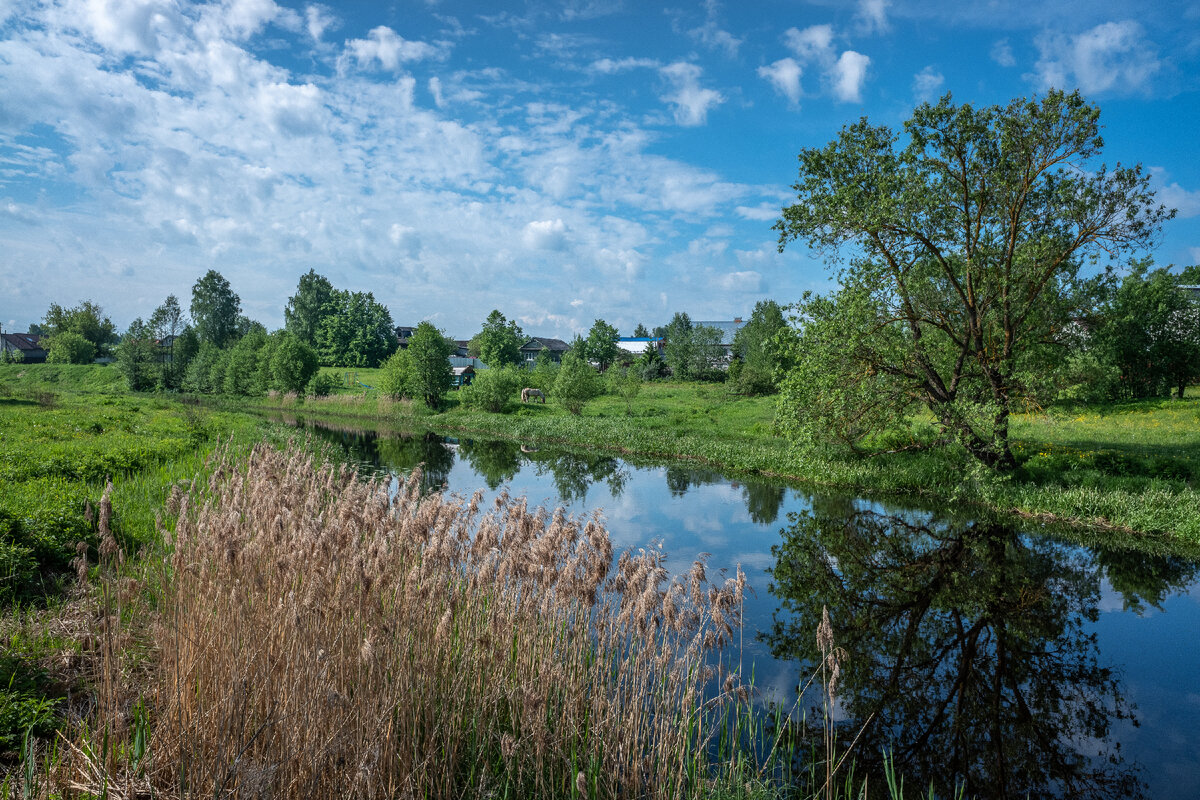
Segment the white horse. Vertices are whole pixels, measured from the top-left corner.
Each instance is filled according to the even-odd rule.
[[[521,399],[522,403],[530,402],[531,399],[535,398],[539,398],[544,405],[546,401],[545,395],[541,390],[534,388],[524,388],[521,393]]]

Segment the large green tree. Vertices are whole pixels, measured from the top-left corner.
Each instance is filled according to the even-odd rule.
[[[723,335],[719,329],[693,323],[687,312],[678,312],[661,331],[664,349],[663,357],[677,380],[694,380],[715,369],[723,354],[721,343]]]
[[[737,388],[747,394],[768,394],[774,392],[777,386],[776,376],[781,364],[780,346],[776,338],[788,328],[781,305],[772,300],[765,300],[757,303],[749,319],[735,336],[732,349],[735,356],[742,363]]]
[[[948,94],[938,104],[921,104],[903,127],[907,142],[887,126],[872,126],[865,118],[843,129],[829,145],[801,151],[796,203],[784,209],[777,225],[780,249],[798,239],[831,253],[847,248],[853,255],[835,276],[863,304],[863,325],[840,352],[854,362],[847,391],[866,398],[875,379],[900,382],[977,460],[1004,471],[1016,466],[1008,441],[1011,404],[1027,393],[1028,379],[1054,367],[1068,326],[1088,258],[1146,247],[1173,212],[1157,204],[1141,166],[1108,168],[1094,163],[1102,149],[1098,110],[1077,93],[1050,92],[1043,97],[990,107],[955,105]]]
[[[296,294],[290,297],[284,311],[287,331],[301,341],[315,348],[321,323],[325,317],[336,310],[335,300],[337,292],[328,279],[311,270],[299,279]]]
[[[180,357],[194,355],[183,351],[177,352],[177,340],[188,326],[188,321],[176,296],[171,294],[154,311],[146,322],[151,337],[156,340],[156,360],[158,364],[159,380],[165,388],[178,389],[187,365],[187,358]]]
[[[585,340],[585,351],[584,356],[588,361],[595,362],[601,371],[606,370],[617,358],[622,353],[617,344],[619,333],[615,326],[610,325],[602,319],[596,319]]]
[[[317,350],[322,363],[327,366],[376,368],[399,346],[391,316],[387,308],[375,300],[372,293],[337,291],[329,304],[330,312],[321,319],[317,335]]]
[[[117,367],[125,377],[130,391],[146,391],[154,388],[159,380],[161,373],[154,327],[138,318],[131,323],[116,350],[116,361]]]
[[[469,351],[472,356],[480,358],[489,367],[497,367],[521,364],[520,348],[526,340],[521,328],[515,321],[510,321],[498,310],[493,310],[486,319],[480,332],[469,342]]]
[[[46,350],[53,349],[53,337],[66,333],[76,334],[91,343],[94,351],[94,357],[103,357],[112,354],[112,347],[117,341],[116,327],[104,313],[99,305],[89,300],[85,300],[73,308],[65,308],[56,304],[51,304],[39,329],[51,339]]]
[[[412,361],[411,381],[414,395],[420,397],[428,407],[435,410],[439,409],[453,381],[453,373],[449,358],[455,352],[455,345],[429,321],[419,323],[410,339],[407,349]]]
[[[210,270],[193,284],[190,310],[196,331],[201,341],[210,343],[219,348],[226,346],[238,337],[241,308],[239,296],[233,292],[229,281],[215,270]]]
[[[1151,269],[1148,260],[1135,263],[1096,316],[1087,345],[1088,349],[1101,363],[1113,366],[1117,379],[1109,391],[1112,396],[1123,399],[1167,396],[1175,389],[1181,398],[1186,387],[1200,376],[1200,304],[1178,288],[1177,278],[1164,268]]]

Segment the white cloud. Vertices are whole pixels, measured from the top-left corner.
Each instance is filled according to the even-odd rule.
[[[763,204],[754,207],[742,206],[737,206],[734,211],[741,217],[748,220],[759,221],[774,221],[780,217],[780,210],[779,206],[767,204]]]
[[[321,5],[310,5],[305,8],[306,29],[311,39],[316,43],[320,43],[326,31],[338,27],[338,20],[334,17],[329,9]]]
[[[838,55],[834,43],[835,33],[831,25],[823,24],[802,29],[792,28],[784,33],[785,42],[795,55],[801,67],[813,62],[821,67],[823,82],[830,94],[837,100],[843,102],[861,102],[861,92],[871,62],[870,57],[852,50],[847,50]]]
[[[589,66],[588,71],[597,74],[607,75],[616,74],[640,68],[658,68],[661,63],[653,59],[629,57],[617,60],[606,58],[595,61]]]
[[[442,93],[442,89],[441,80],[436,76],[429,78],[428,85],[429,91],[433,98],[435,105],[440,109],[445,107],[445,100]]]
[[[925,67],[919,72],[914,75],[912,87],[914,96],[918,102],[930,102],[940,95],[946,79],[937,69],[931,65]]]
[[[843,102],[861,102],[861,90],[866,78],[871,58],[857,52],[848,50],[842,53],[833,69],[833,84],[832,88],[835,98]]]
[[[792,105],[798,105],[802,95],[801,80],[803,69],[797,61],[789,57],[758,68],[757,74],[771,83],[778,92],[786,97]]]
[[[1027,76],[1043,90],[1051,88],[1070,89],[1077,88],[1089,95],[1105,92],[1128,93],[1148,90],[1150,80],[1161,68],[1153,43],[1147,40],[1140,24],[1131,20],[1104,23],[1077,35],[1044,34],[1036,40],[1040,55],[1032,75]]]
[[[735,58],[742,41],[720,27],[717,18],[719,6],[715,0],[705,0],[704,4],[706,15],[706,22],[701,26],[688,31],[689,36],[695,40],[713,49],[723,51],[728,58]]]
[[[705,124],[710,109],[724,102],[723,96],[715,90],[702,88],[699,83],[702,71],[699,66],[685,62],[677,62],[660,69],[660,74],[671,84],[671,90],[662,96],[663,101],[674,106],[674,114],[677,124],[684,126],[696,126]]]
[[[887,16],[887,11],[891,4],[890,0],[859,0],[856,16],[864,33],[885,33],[889,28]]]
[[[153,53],[158,49],[159,39],[165,28],[169,28],[176,14],[170,3],[165,0],[81,0],[66,9],[66,17],[73,22],[82,22],[95,41],[104,47],[118,53]]]
[[[1015,66],[1016,62],[1011,46],[1007,38],[996,41],[993,45],[990,52],[990,58],[999,65],[1005,67],[1010,67]]]
[[[1151,168],[1152,183],[1155,187],[1158,201],[1169,208],[1177,208],[1179,218],[1188,218],[1200,216],[1200,190],[1188,190],[1182,187],[1176,182],[1167,182],[1168,176],[1165,170],[1161,168]]]
[[[537,250],[545,250],[558,251],[564,249],[566,245],[567,228],[562,219],[557,218],[552,220],[546,220],[532,221],[525,226],[523,233],[523,240],[527,248]]]
[[[375,68],[376,62],[380,68],[389,71],[396,71],[403,63],[434,58],[440,54],[439,48],[424,42],[406,40],[389,27],[379,26],[370,31],[367,38],[346,40],[344,57],[352,57],[360,68],[369,69]]]
[[[723,291],[746,293],[758,292],[762,290],[763,282],[762,276],[758,271],[749,270],[726,273],[717,280],[717,284]]]
[[[831,25],[823,24],[808,27],[802,30],[792,28],[785,32],[784,37],[788,46],[802,62],[816,61],[822,63],[827,63],[833,59],[833,29]]]

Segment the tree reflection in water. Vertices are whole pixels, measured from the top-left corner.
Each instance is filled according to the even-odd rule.
[[[1123,762],[1119,745],[1109,741],[1112,722],[1132,717],[1115,674],[1100,663],[1096,637],[1085,625],[1097,619],[1101,569],[1085,550],[1047,537],[1023,536],[997,525],[914,521],[857,510],[848,513],[797,515],[776,547],[771,589],[781,603],[767,638],[775,657],[818,662],[815,628],[826,606],[833,622],[836,644],[847,651],[837,698],[842,741],[849,742],[870,717],[855,754],[860,769],[879,775],[881,754],[889,751],[906,779],[949,796],[958,785],[973,797],[1142,797],[1145,792],[1134,767]]]
[[[472,440],[462,440],[459,450],[460,456],[482,477],[489,488],[495,490],[503,483],[511,480],[519,472],[522,462],[520,447],[517,443],[503,440]]]

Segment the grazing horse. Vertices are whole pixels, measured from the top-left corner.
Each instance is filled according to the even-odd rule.
[[[521,393],[521,399],[522,403],[528,402],[533,398],[539,398],[544,405],[546,401],[545,395],[541,390],[534,388],[524,388]]]

